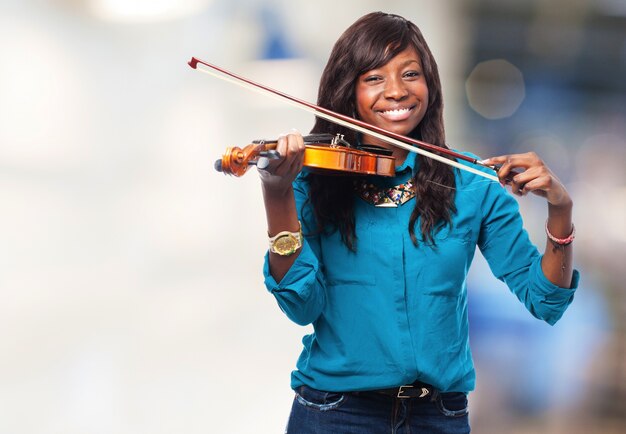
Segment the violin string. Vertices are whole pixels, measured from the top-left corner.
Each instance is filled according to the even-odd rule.
[[[415,152],[430,158],[488,179],[492,181],[499,181],[496,176],[479,170],[430,152],[420,148],[409,145],[400,141],[383,135],[375,131],[368,130],[359,126],[329,115],[291,100],[275,94],[265,89],[260,88],[244,81],[240,81],[221,72],[206,67],[203,63],[199,63],[196,68],[197,69],[212,76],[261,94],[276,99],[317,116],[359,132],[376,137],[386,142],[411,152]]]

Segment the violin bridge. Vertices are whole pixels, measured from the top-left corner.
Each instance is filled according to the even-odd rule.
[[[339,133],[332,139],[331,143],[331,147],[341,147],[339,146],[347,147],[351,148],[352,147],[349,142],[348,142],[344,139],[344,135]]]

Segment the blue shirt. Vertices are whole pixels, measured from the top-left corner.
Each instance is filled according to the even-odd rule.
[[[413,199],[396,208],[378,208],[360,199],[355,198],[356,253],[349,250],[341,240],[339,232],[310,236],[316,227],[313,211],[306,199],[308,192],[306,175],[301,174],[294,183],[296,202],[305,237],[301,252],[279,284],[270,275],[267,254],[264,268],[265,284],[287,316],[299,325],[313,324],[314,332],[303,338],[304,347],[292,376],[292,389],[304,384],[325,391],[351,391],[381,389],[420,381],[431,384],[443,392],[454,391],[468,392],[474,389],[475,373],[469,346],[466,277],[477,246],[487,260],[494,275],[503,281],[534,316],[551,324],[557,321],[571,302],[578,283],[578,271],[574,272],[572,289],[561,288],[551,283],[542,272],[540,254],[523,228],[517,202],[500,184],[464,171],[456,170],[456,212],[450,225],[435,234],[436,247],[422,240],[419,219],[416,226],[417,246],[412,243],[408,230],[408,222],[415,203]],[[393,186],[406,181],[416,169],[416,154],[410,152],[403,165],[397,168],[395,178],[384,181]]]

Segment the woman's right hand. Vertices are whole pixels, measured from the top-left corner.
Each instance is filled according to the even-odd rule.
[[[291,187],[292,183],[303,168],[304,155],[305,147],[302,135],[298,132],[294,130],[287,134],[280,135],[277,142],[276,150],[280,155],[280,159],[265,159],[265,161],[259,161],[258,168],[265,192],[285,193]]]

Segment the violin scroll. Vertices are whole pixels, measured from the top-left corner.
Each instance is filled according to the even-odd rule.
[[[243,148],[235,147],[231,147],[227,148],[221,159],[216,160],[214,164],[215,170],[222,173],[239,177],[244,175],[250,166],[257,165],[261,157],[269,159],[279,159],[280,155],[277,151],[273,149],[276,145],[274,142],[266,145],[263,141],[262,143],[253,143]]]

